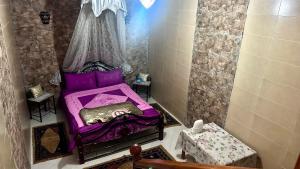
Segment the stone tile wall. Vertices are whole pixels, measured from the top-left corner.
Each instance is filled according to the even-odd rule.
[[[149,23],[147,11],[141,4],[139,1],[133,0],[126,0],[128,13],[126,20],[126,29],[127,33],[126,37],[127,53],[127,59],[128,63],[132,66],[133,70],[133,72],[126,77],[126,78],[128,82],[129,83],[133,82],[137,74],[140,72],[148,73],[148,57],[149,35]]]
[[[53,24],[52,19],[50,24],[46,25],[42,24],[39,15],[40,10],[42,10],[39,5],[32,6],[31,1],[26,1],[12,0],[10,5],[12,6],[11,11],[13,17],[13,21],[16,32],[16,44],[21,65],[23,71],[25,86],[26,88],[40,83],[45,89],[53,92],[54,88],[50,86],[49,81],[54,73],[58,70],[57,56],[56,51],[54,47],[55,41],[53,31]],[[38,1],[32,1],[34,3],[38,3]]]
[[[239,53],[245,21],[248,4],[248,0],[235,0],[231,1],[225,0],[202,0],[198,2],[197,22],[194,40],[194,46],[191,70],[188,99],[188,124],[192,125],[195,120],[202,119],[206,122],[214,122],[221,126],[224,126],[234,80]]]

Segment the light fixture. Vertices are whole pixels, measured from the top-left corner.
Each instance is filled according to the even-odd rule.
[[[149,8],[154,4],[156,0],[140,0],[141,4],[146,8],[148,9]]]
[[[46,11],[41,11],[39,17],[40,15],[41,20],[43,24],[49,24],[50,20],[50,13]]]

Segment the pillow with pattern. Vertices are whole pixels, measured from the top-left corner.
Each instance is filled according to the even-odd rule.
[[[39,84],[35,86],[30,88],[31,89],[29,89],[32,94],[34,98],[37,98],[43,95],[44,93],[44,92],[40,84]]]

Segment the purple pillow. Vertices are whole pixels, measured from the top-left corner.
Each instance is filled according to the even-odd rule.
[[[72,73],[66,73],[64,74],[65,82],[66,83],[65,86],[67,90],[74,91],[79,91],[93,89],[97,88],[97,84],[95,74],[95,72],[91,72],[87,73],[80,74]]]
[[[97,85],[100,89],[100,87],[105,87],[119,84],[124,82],[123,79],[123,77],[121,69],[114,69],[116,70],[108,71],[97,71],[96,73]]]

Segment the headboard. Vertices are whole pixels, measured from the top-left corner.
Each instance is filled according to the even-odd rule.
[[[95,71],[110,71],[116,68],[116,67],[111,66],[104,63],[100,61],[97,61],[93,62],[89,62],[85,63],[83,67],[79,70],[76,72],[72,72],[75,73],[85,73]],[[64,72],[62,67],[60,67],[60,69],[61,81],[60,86],[62,89],[65,88],[65,82],[64,73],[66,72]]]
[[[76,72],[79,73],[84,73],[94,71],[109,71],[115,69],[115,67],[108,65],[100,61],[95,61],[97,62],[89,62],[85,63],[85,65],[78,71]]]

